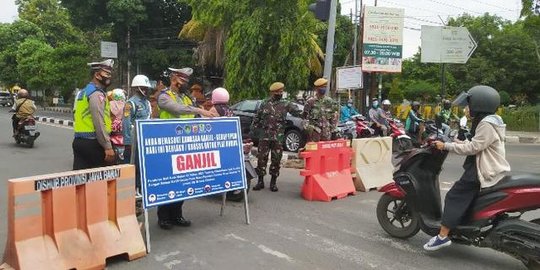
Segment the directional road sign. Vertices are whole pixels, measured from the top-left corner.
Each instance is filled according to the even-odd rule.
[[[426,63],[466,63],[476,48],[477,44],[469,32],[466,27],[429,26],[423,25],[421,35],[421,49],[421,62]]]

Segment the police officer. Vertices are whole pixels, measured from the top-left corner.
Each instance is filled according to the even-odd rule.
[[[305,126],[308,136],[308,141],[314,142],[331,140],[331,136],[337,125],[339,114],[339,106],[333,99],[326,95],[328,81],[323,78],[319,78],[314,83],[316,95],[307,100],[303,113],[303,117],[305,120]]]
[[[195,107],[192,99],[188,94],[188,86],[189,78],[194,71],[190,68],[183,68],[181,69],[169,68],[170,76],[170,88],[163,89],[158,95],[158,106],[160,111],[159,116],[160,119],[182,118],[195,118],[196,116],[213,117],[219,116],[217,114]],[[183,201],[181,201],[158,207],[158,223],[161,228],[166,230],[171,229],[173,225],[182,226],[186,227],[191,225],[191,222],[183,217],[182,211]]]
[[[278,191],[276,183],[279,174],[280,166],[283,150],[282,144],[285,130],[286,119],[287,113],[292,112],[297,109],[295,105],[288,101],[282,99],[283,93],[285,87],[283,83],[279,82],[275,82],[270,87],[271,96],[262,102],[253,121],[251,130],[259,134],[254,135],[259,138],[258,153],[258,162],[256,170],[259,178],[257,183],[252,190],[260,190],[264,188],[264,177],[266,173],[266,168],[268,161],[268,155],[271,151],[271,163],[269,173],[271,176],[270,189],[273,193]]]
[[[87,86],[78,93],[75,103],[74,124],[74,139],[72,145],[74,157],[73,170],[101,167],[114,162],[116,156],[111,144],[110,137],[111,127],[110,104],[106,97],[106,93],[105,89],[111,84],[111,74],[114,61],[111,59],[100,62],[87,63],[91,68],[92,80]]]

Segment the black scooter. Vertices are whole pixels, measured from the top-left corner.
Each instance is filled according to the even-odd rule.
[[[14,137],[16,144],[20,144],[22,143],[28,145],[31,149],[34,145],[34,143],[36,139],[40,136],[40,131],[39,133],[36,129],[36,125],[35,120],[34,118],[30,116],[23,120],[19,121],[17,128],[16,135],[15,133]]]

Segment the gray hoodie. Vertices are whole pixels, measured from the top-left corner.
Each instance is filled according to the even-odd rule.
[[[444,149],[462,155],[476,155],[476,162],[478,173],[478,178],[481,184],[481,188],[491,187],[501,180],[510,169],[510,165],[505,158],[505,146],[504,142],[506,126],[500,116],[496,115],[488,115],[478,125],[474,136],[471,141],[466,141],[454,143],[446,143]]]

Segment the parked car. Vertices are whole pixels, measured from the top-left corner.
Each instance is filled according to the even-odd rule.
[[[10,93],[6,91],[0,91],[0,105],[5,106],[12,106],[13,104],[13,99]]]
[[[285,130],[284,149],[288,151],[296,152],[302,147],[303,147],[306,141],[306,134],[302,125],[303,120],[301,116],[303,109],[303,105],[296,103],[292,103],[297,106],[298,110],[287,115]],[[235,116],[240,118],[242,134],[243,138],[249,138],[250,127],[255,115],[261,104],[262,100],[245,100],[231,106],[231,108]],[[256,139],[252,137],[252,139],[256,145],[258,143]]]

